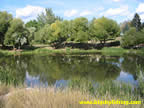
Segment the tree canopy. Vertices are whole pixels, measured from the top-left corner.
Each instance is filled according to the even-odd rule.
[[[114,39],[119,36],[120,36],[120,32],[124,34],[121,41],[121,46],[124,47],[135,46],[135,45],[143,43],[144,22],[143,24],[141,21],[140,16],[136,13],[132,21],[126,21],[120,24],[120,25],[115,21],[111,19],[105,17],[97,18],[93,18],[90,22],[87,18],[83,17],[76,18],[72,20],[64,20],[60,17],[55,15],[51,8],[47,8],[45,11],[38,15],[38,17],[34,20],[29,21],[25,25],[24,23],[21,19],[13,18],[11,14],[9,14],[6,12],[0,12],[0,42],[3,46],[6,45],[12,46],[18,48],[19,48],[23,45],[28,45],[37,44],[48,44],[56,48],[61,45],[65,45],[65,43],[83,43],[85,44],[89,42],[99,43],[103,46],[107,44],[104,44],[110,39]]]
[[[91,29],[90,31],[92,36],[92,37],[96,37],[94,38],[100,40],[100,41],[105,43],[108,38],[114,38],[119,36],[120,34],[120,28],[118,24],[113,20],[103,17],[98,19],[93,20],[93,24],[92,22],[90,30]]]
[[[6,45],[10,45],[9,44],[13,46],[14,47],[21,48],[19,47],[27,42],[26,39],[28,38],[26,38],[28,34],[27,30],[24,28],[24,24],[22,20],[20,19],[13,19],[10,23],[10,28],[9,26],[8,30],[6,34],[5,41],[4,41]]]
[[[8,13],[5,11],[4,12],[0,12],[0,42],[4,47],[4,43],[5,35],[8,29],[10,21],[12,20],[12,15]]]
[[[140,16],[136,13],[134,16],[134,17],[131,22],[132,27],[135,27],[137,31],[140,31],[142,27],[141,25],[141,21]]]
[[[38,14],[37,20],[41,27],[47,24],[51,24],[50,25],[56,21],[57,20],[62,20],[62,18],[60,18],[60,17],[55,15],[52,10],[51,8],[47,8],[46,10],[45,8],[45,12],[42,12],[39,16]]]

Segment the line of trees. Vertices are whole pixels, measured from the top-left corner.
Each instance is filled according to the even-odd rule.
[[[137,48],[141,47],[141,44],[144,44],[144,23],[141,22],[140,16],[136,13],[134,16],[135,17],[131,20],[133,21],[128,21],[123,23],[122,25],[121,23],[121,30],[124,35],[122,36],[121,45],[122,47],[127,48]]]
[[[13,18],[12,15],[4,11],[5,12],[0,12],[0,45],[1,43],[2,47],[5,47],[7,45],[12,45],[13,47],[20,48],[20,46],[24,45],[27,41],[28,35],[29,35],[29,31],[25,28],[24,23],[21,19]]]
[[[22,48],[20,47],[24,45],[41,44],[49,44],[54,47],[56,48],[60,45],[64,43],[86,43],[91,42],[96,43],[97,41],[101,43],[103,45],[105,45],[106,41],[110,39],[114,39],[122,34],[121,45],[124,48],[132,48],[136,46],[144,43],[144,23],[141,22],[140,16],[136,13],[133,18],[132,21],[126,21],[119,25],[117,22],[111,19],[105,17],[97,18],[99,19],[94,18],[90,21],[89,22],[87,18],[83,17],[76,18],[72,20],[64,20],[60,17],[55,15],[52,10],[52,9],[47,8],[44,13],[42,13],[38,16],[36,20],[32,20],[28,22],[25,25],[24,23],[21,19],[15,18],[10,14],[4,11],[5,12],[0,12],[0,43],[2,47],[9,46],[13,46],[13,48]]]
[[[88,21],[88,19],[84,17],[80,17],[73,20],[64,20],[60,17],[55,15],[52,10],[53,9],[47,9],[46,8],[45,13],[41,13],[37,18],[36,20],[32,20],[28,22],[25,25],[24,23],[21,19],[13,18],[12,15],[6,12],[0,12],[0,42],[4,48],[4,46],[12,45],[15,48],[21,48],[21,46],[26,45],[31,45],[34,43],[46,44],[50,44],[52,46],[56,47],[56,46],[66,42],[79,42],[81,43],[90,41],[93,42],[100,41],[101,44],[105,44],[108,39],[115,38],[119,36],[120,36],[120,28],[116,21],[113,20],[105,17],[103,17],[96,19],[95,18],[91,21]]]
[[[88,21],[88,19],[84,17],[80,17],[73,20],[67,21],[69,20],[64,20],[61,18],[57,16],[55,16],[51,9],[46,9],[46,14],[42,13],[42,14],[38,16],[37,20],[35,20],[31,21],[26,24],[27,27],[35,27],[36,29],[36,33],[33,35],[35,35],[34,42],[42,44],[49,44],[55,47],[65,42],[79,42],[81,43],[91,41],[99,41],[103,44],[105,44],[108,39],[113,38],[120,36],[120,28],[116,21],[104,17],[97,19],[94,18],[92,21]]]

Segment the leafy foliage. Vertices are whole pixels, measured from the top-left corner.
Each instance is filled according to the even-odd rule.
[[[141,20],[138,14],[136,13],[132,21],[126,21],[119,26],[116,21],[103,17],[97,19],[93,17],[93,20],[89,22],[87,18],[83,17],[80,17],[73,20],[67,21],[69,20],[64,20],[60,17],[55,15],[52,10],[53,9],[47,8],[44,12],[39,15],[38,16],[36,20],[32,20],[24,24],[22,20],[18,19],[13,19],[11,14],[9,14],[6,12],[0,12],[0,43],[3,45],[11,45],[14,47],[19,48],[23,45],[32,45],[33,43],[48,44],[55,47],[55,48],[63,44],[71,42],[77,43],[94,42],[99,41],[103,45],[105,44],[107,40],[111,39],[115,39],[116,37],[120,36],[120,30],[124,35],[122,38],[121,46],[124,47],[131,47],[135,46],[144,42],[143,34],[144,30],[142,30],[143,24],[141,24]],[[135,28],[130,28],[133,27]]]
[[[83,42],[88,41],[88,20],[86,18],[82,17],[78,18],[76,18],[76,19],[72,21],[72,32],[71,30],[72,34],[70,37],[70,41],[71,40],[78,42]]]
[[[36,29],[35,27],[29,27],[31,28],[27,28],[29,34],[27,38],[27,44],[31,44],[31,46],[34,40],[34,36]]]
[[[140,31],[142,27],[141,26],[141,21],[140,16],[136,13],[134,16],[134,17],[131,22],[132,27],[135,27],[137,31]]]
[[[24,25],[28,28],[29,28],[33,27],[36,28],[36,31],[41,28],[38,26],[40,26],[38,22],[36,20],[32,20],[28,22]]]
[[[42,27],[47,24],[51,24],[55,22],[57,20],[61,20],[63,19],[57,16],[56,17],[51,8],[47,8],[46,10],[45,8],[45,12],[42,12],[37,18],[38,22],[40,25]]]
[[[5,35],[8,29],[10,21],[12,20],[12,15],[7,13],[8,12],[3,11],[5,12],[0,12],[0,42],[3,46],[4,45],[4,41]]]
[[[48,24],[46,25],[38,31],[35,33],[35,41],[36,43],[40,43],[47,44],[48,43],[48,39],[50,31],[49,28],[50,30],[50,25]]]
[[[94,39],[97,39],[101,41],[102,43],[102,40],[105,44],[105,41],[109,38],[114,38],[119,36],[120,34],[120,29],[117,23],[114,21],[110,19],[103,17],[102,18],[96,19],[94,20],[91,26],[91,31],[90,29],[92,37],[97,37]]]
[[[14,47],[19,48],[22,46],[20,45],[24,45],[27,41],[26,38],[28,34],[27,30],[25,29],[23,25],[24,25],[23,21],[20,19],[13,19],[10,23],[10,28],[9,26],[8,30],[6,34],[5,41],[4,41],[6,45],[12,45]]]
[[[130,30],[126,32],[124,36],[122,37],[121,46],[123,47],[130,48],[139,44],[143,43],[144,41],[144,37],[143,33],[144,35],[144,30],[140,31],[142,32],[137,32],[136,28],[130,28]]]

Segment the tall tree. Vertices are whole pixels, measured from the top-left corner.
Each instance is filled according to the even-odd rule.
[[[57,20],[61,20],[63,19],[57,16],[56,17],[51,8],[47,8],[46,10],[45,8],[45,12],[43,12],[39,15],[38,15],[37,19],[39,24],[42,26],[47,25],[45,24],[50,24],[50,25],[56,21]]]
[[[36,29],[35,27],[30,27],[26,29],[28,30],[27,45],[28,43],[28,45],[32,45],[32,44],[34,40],[34,36]]]
[[[132,48],[134,46],[144,43],[144,35],[143,37],[144,31],[142,30],[139,32],[138,33],[135,27],[131,27],[133,28],[130,28],[130,30],[126,32],[124,36],[122,38],[121,42],[121,46],[125,48]]]
[[[77,18],[72,21],[72,32],[71,30],[72,34],[70,37],[70,38],[72,41],[81,42],[87,42],[88,40],[88,19],[83,17],[79,17],[81,18]]]
[[[69,36],[70,38],[71,34],[71,27],[70,22],[65,20],[66,21],[57,21],[54,23],[50,25],[48,24],[46,25],[41,29],[37,32],[35,38],[36,42],[42,43],[46,43],[46,44],[48,43],[55,47],[57,47],[67,40]]]
[[[142,28],[144,29],[144,21],[142,24]]]
[[[36,20],[32,20],[28,22],[24,25],[28,28],[31,28],[32,27],[36,28],[36,32],[40,27],[38,26],[40,26],[38,22]]]
[[[12,20],[12,15],[7,13],[5,10],[4,12],[0,12],[0,42],[2,45],[3,47],[4,45],[4,43],[5,35],[8,29],[10,21]]]
[[[51,35],[51,31],[50,26],[51,25],[47,24],[35,33],[34,39],[36,43],[48,44],[49,42],[49,38]]]
[[[67,40],[70,35],[69,28],[69,22],[67,21],[56,21],[55,23],[51,24],[51,25],[48,31],[49,31],[49,34],[50,38],[49,36],[50,44],[56,48],[59,48],[57,47],[61,46],[61,44]]]
[[[93,21],[93,24],[91,28],[90,27],[91,31],[90,29],[91,33],[91,37],[92,37],[99,40],[100,42],[105,44],[106,40],[109,38],[115,38],[119,36],[120,34],[120,28],[118,24],[113,20],[103,17],[98,19],[97,19]]]
[[[134,17],[131,22],[132,27],[135,27],[137,31],[140,31],[142,27],[141,26],[141,21],[140,17],[138,13],[137,12],[134,16]]]
[[[10,23],[10,27],[9,27],[7,32],[6,35],[5,40],[4,41],[6,45],[11,45],[15,48],[19,48],[27,42],[28,31],[24,28],[24,24],[22,20],[20,19],[13,19]]]
[[[97,40],[98,42],[98,38],[96,37],[94,25],[96,25],[94,23],[96,19],[97,18],[93,18],[90,22],[89,24],[89,28],[88,33],[90,37],[90,41],[96,42]]]

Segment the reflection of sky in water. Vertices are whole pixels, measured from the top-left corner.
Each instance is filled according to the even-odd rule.
[[[126,82],[127,83],[136,84],[136,80],[134,79],[133,75],[129,74],[130,73],[121,72],[119,77],[116,79],[119,81]]]
[[[41,82],[40,80],[40,76],[33,76],[35,77],[31,76],[27,71],[26,73],[25,84],[29,87],[33,87],[38,86],[39,88],[39,86],[43,87],[47,87],[49,84],[49,82],[45,81],[46,82]],[[121,71],[120,74],[115,80],[120,81],[127,83],[134,84],[134,85],[137,84],[137,81],[135,80],[133,75],[129,73]],[[66,80],[62,79],[60,80],[56,80],[56,81],[53,86],[58,87],[66,87],[68,84],[69,80]],[[119,62],[108,62],[111,64],[118,66],[120,69],[121,67],[121,63],[123,62],[124,58],[122,57],[117,59],[119,59]],[[92,80],[92,84],[95,85],[98,83],[94,81],[94,83]],[[99,59],[99,58],[97,58],[96,60],[98,63]]]
[[[39,76],[35,77],[32,77],[31,74],[30,76],[28,72],[26,72],[25,84],[29,87],[39,87],[39,86],[43,87],[47,87],[48,86],[48,82],[40,82]],[[54,86],[57,87],[65,87],[67,85],[68,81],[64,80],[58,80],[56,81]]]
[[[42,86],[47,86],[49,84],[47,82],[43,83],[44,82],[40,82],[39,77],[40,76],[34,77],[31,76],[31,74],[30,76],[28,72],[26,72],[25,84],[29,87]]]
[[[31,74],[30,76],[28,72],[26,72],[26,76],[25,83],[28,87],[32,87],[39,86],[37,87],[41,86],[46,87],[48,86],[48,82],[40,82],[39,77],[40,76],[34,77],[31,76]],[[119,81],[125,82],[128,83],[135,84],[133,85],[137,84],[137,82],[134,78],[133,75],[129,74],[130,73],[121,72],[119,76],[118,76],[116,80]],[[66,87],[69,81],[65,80],[61,79],[63,80],[56,80],[56,81],[54,85],[56,87]],[[94,81],[93,84],[94,86],[96,83],[96,81],[94,85]]]

